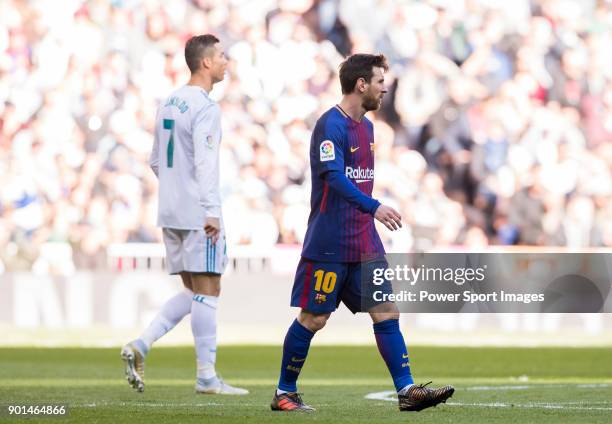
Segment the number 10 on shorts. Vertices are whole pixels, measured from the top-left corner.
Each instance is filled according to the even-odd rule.
[[[337,279],[337,274],[334,272],[326,272],[320,269],[316,271],[315,270],[314,275],[316,279],[314,290],[318,292],[322,291],[328,294],[333,292]]]

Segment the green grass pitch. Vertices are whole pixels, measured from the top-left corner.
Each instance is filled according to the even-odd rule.
[[[276,346],[221,346],[218,351],[217,369],[228,382],[247,387],[252,394],[241,397],[195,394],[193,390],[195,361],[193,347],[170,348],[154,347],[146,363],[146,391],[142,394],[135,393],[125,382],[118,349],[58,348],[59,349],[0,348],[0,403],[4,409],[0,414],[0,421],[15,422],[25,420],[9,418],[5,410],[8,404],[68,404],[68,417],[31,419],[26,422],[169,423],[396,423],[554,423],[612,423],[612,348],[486,348],[414,347],[410,349],[412,368],[417,382],[434,381],[434,385],[453,384],[457,390],[447,404],[420,412],[399,412],[394,401],[365,399],[368,394],[393,390],[391,380],[375,346],[313,346],[301,376],[299,388],[307,402],[317,408],[317,412],[310,414],[270,412],[269,404],[277,379],[281,348]]]

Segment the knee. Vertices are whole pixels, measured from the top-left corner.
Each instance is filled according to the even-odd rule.
[[[194,292],[194,289],[191,283],[190,282],[188,283],[184,281],[183,280],[183,285],[185,289],[191,292]]]
[[[372,318],[374,323],[380,322],[388,320],[399,320],[399,312],[386,312],[384,313],[380,313],[372,314]]]
[[[220,294],[221,288],[220,281],[220,277],[215,275],[203,274],[192,274],[192,291],[197,294],[218,297]]]
[[[182,281],[185,288],[188,290],[193,292],[193,286],[190,273],[185,272],[181,272],[180,275]]]
[[[374,323],[380,322],[393,319],[398,320],[400,316],[399,311],[397,307],[394,303],[387,303],[378,305],[369,311],[372,319]]]
[[[314,314],[303,312],[301,312],[298,318],[298,322],[308,329],[313,332],[317,332],[325,326],[330,314]]]
[[[220,288],[210,287],[203,288],[201,287],[193,287],[195,288],[191,291],[195,294],[197,294],[214,297],[219,297],[220,293]]]

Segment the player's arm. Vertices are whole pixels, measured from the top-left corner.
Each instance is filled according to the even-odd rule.
[[[363,193],[342,173],[338,171],[329,171],[322,176],[330,187],[345,200],[363,212],[371,214],[376,219],[382,223],[390,230],[396,230],[402,226],[400,214],[394,209],[386,205],[382,205],[379,201],[368,196]]]
[[[313,132],[314,146],[317,150],[311,159],[316,162],[318,175],[325,180],[334,191],[353,206],[365,213],[374,214],[376,209],[380,204],[378,201],[366,195],[356,188],[344,174],[344,148],[345,138],[341,126],[332,124],[321,124],[319,121]]]
[[[152,170],[157,177],[159,177],[159,141],[157,133],[155,130],[154,135],[154,141],[152,151],[149,160],[149,164]],[[156,121],[157,123],[157,118]]]
[[[335,170],[331,170],[323,174],[323,179],[328,183],[329,187],[335,191],[339,195],[350,204],[366,214],[374,215],[376,210],[380,205],[380,201],[368,196],[359,190],[342,172]]]
[[[215,139],[217,130],[220,125],[220,109],[218,105],[212,103],[197,114],[193,129],[193,139],[195,167],[200,194],[200,204],[205,210],[206,221],[203,226],[208,236],[213,238],[213,244],[217,240],[220,229],[221,203],[219,181],[219,146],[220,140]]]
[[[401,216],[393,208],[383,205],[377,200],[361,192],[344,174],[344,151],[342,131],[339,127],[330,126],[326,128],[316,127],[313,135],[318,152],[313,159],[317,161],[318,173],[336,193],[353,206],[365,213],[372,215],[391,230],[401,227]]]

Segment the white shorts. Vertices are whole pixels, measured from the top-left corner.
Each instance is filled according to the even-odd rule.
[[[166,249],[166,259],[167,269],[170,274],[177,274],[181,272],[204,273],[222,274],[227,266],[228,260],[226,248],[226,243],[224,231],[222,226],[219,238],[215,244],[212,244],[211,239],[205,235],[204,230],[187,230],[163,228],[163,238]]]

